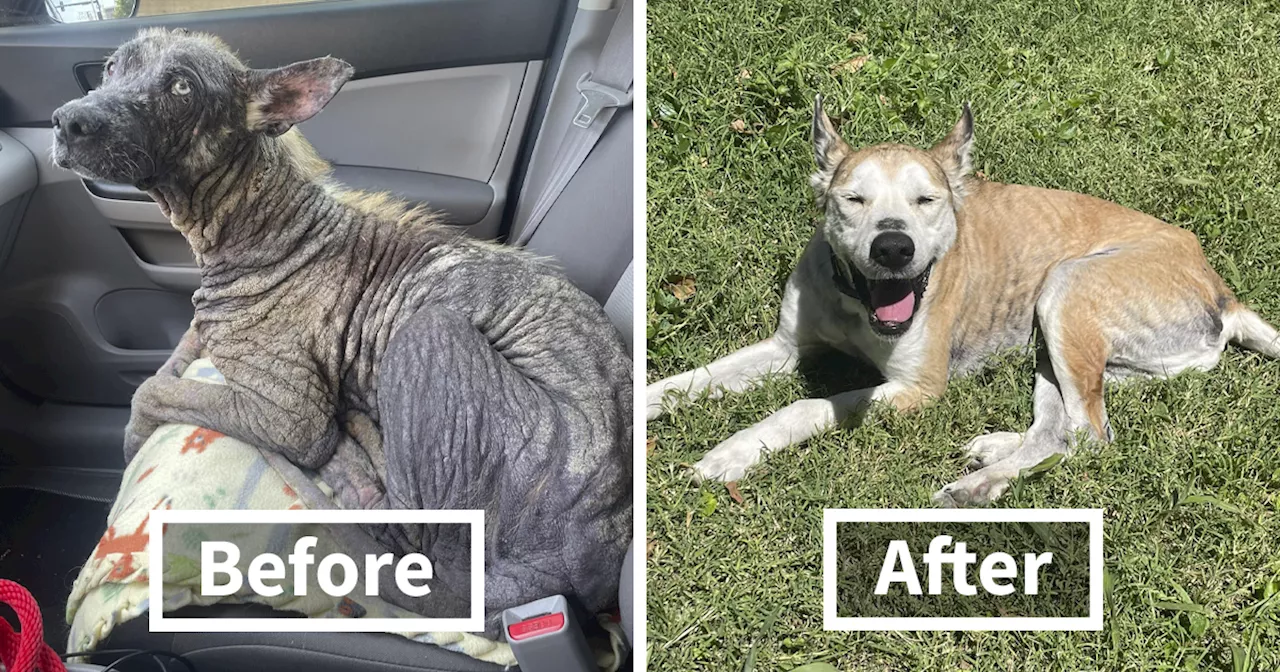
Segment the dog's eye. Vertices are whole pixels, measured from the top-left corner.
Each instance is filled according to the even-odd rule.
[[[183,96],[190,94],[191,90],[191,84],[186,78],[179,78],[173,82],[171,89],[172,93],[176,95]]]
[[[846,195],[846,200],[852,203],[859,204],[865,204],[865,198],[859,195]]]
[[[916,203],[919,205],[925,205],[934,202],[935,198],[931,196],[921,196],[916,199]]]

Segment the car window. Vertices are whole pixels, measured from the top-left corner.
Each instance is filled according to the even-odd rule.
[[[27,25],[44,25],[66,23],[78,23],[125,18],[180,14],[216,10],[235,9],[318,1],[314,0],[0,0],[0,27]]]

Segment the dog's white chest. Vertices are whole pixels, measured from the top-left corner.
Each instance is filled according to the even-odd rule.
[[[840,292],[832,281],[832,271],[824,244],[816,237],[811,242],[793,274],[783,298],[779,330],[790,341],[800,343],[817,342],[871,364],[889,380],[909,380],[915,377],[925,355],[925,328],[928,318],[928,304],[922,305],[907,332],[896,338],[885,338],[874,333],[869,325],[867,310],[861,302]]]
[[[819,330],[823,340],[835,349],[865,360],[873,365],[889,380],[902,380],[914,378],[925,356],[925,325],[927,318],[927,310],[922,308],[908,331],[897,338],[891,339],[879,336],[870,329],[864,307],[853,298],[840,294],[838,300],[839,306],[829,314],[832,319],[824,320]]]

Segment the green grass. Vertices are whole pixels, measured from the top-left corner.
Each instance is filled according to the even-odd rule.
[[[1155,0],[1006,0],[846,0],[803,2],[649,0],[648,284],[649,372],[651,381],[699,365],[768,336],[775,326],[782,285],[811,234],[816,213],[806,182],[813,165],[807,136],[811,96],[820,90],[845,137],[856,146],[886,141],[931,145],[953,125],[963,101],[973,101],[976,122],[975,167],[992,179],[1086,192],[1147,212],[1199,234],[1210,260],[1240,297],[1274,322],[1280,317],[1280,3]],[[1013,353],[978,375],[954,382],[942,401],[911,417],[877,409],[861,427],[830,431],[796,449],[776,453],[740,483],[744,503],[733,501],[724,485],[691,486],[686,466],[720,441],[793,400],[821,393],[823,387],[797,377],[783,377],[749,393],[682,409],[649,427],[654,446],[648,462],[648,645],[651,670],[785,670],[823,660],[842,670],[1277,670],[1280,658],[1280,364],[1232,349],[1216,371],[1108,389],[1116,442],[1074,456],[1040,478],[1019,482],[997,507],[1104,507],[1109,590],[1105,630],[1094,633],[838,633],[821,629],[820,526],[823,507],[921,507],[963,468],[958,446],[981,432],[1024,429],[1031,421],[1032,366],[1026,353]],[[830,374],[827,389],[856,386],[858,375]],[[869,54],[861,69],[831,67]]]

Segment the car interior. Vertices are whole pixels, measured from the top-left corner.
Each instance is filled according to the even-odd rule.
[[[23,583],[41,604],[47,644],[65,653],[67,596],[79,568],[100,539],[123,472],[122,438],[133,390],[165,361],[192,319],[191,294],[200,281],[190,249],[146,194],[130,186],[85,180],[50,163],[52,111],[89,91],[100,81],[104,58],[143,27],[160,26],[214,33],[253,67],[272,67],[330,54],[354,64],[357,73],[321,114],[299,126],[303,134],[334,167],[335,179],[359,189],[391,192],[409,201],[426,203],[478,238],[515,242],[556,261],[572,281],[603,305],[631,345],[632,186],[633,112],[623,104],[544,216],[529,225],[529,213],[554,176],[561,142],[583,104],[580,81],[593,70],[617,21],[632,21],[624,0],[215,0],[93,0],[78,2],[0,1],[0,576]],[[449,650],[386,634],[150,633],[143,617],[117,626],[101,649],[163,649],[187,656],[202,670],[260,669],[481,671],[504,669]],[[203,617],[241,616],[248,607],[216,606],[196,608]],[[627,615],[631,588],[624,578],[620,599]],[[169,664],[149,661],[130,670]]]

